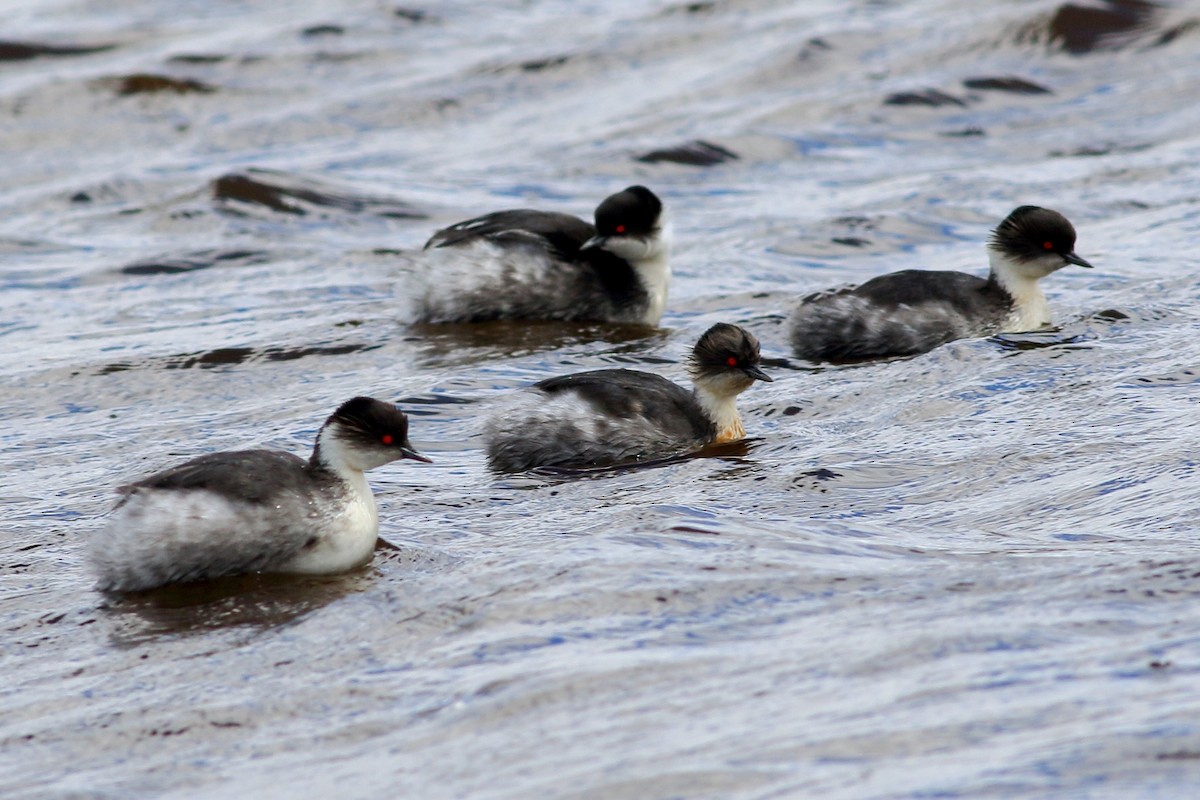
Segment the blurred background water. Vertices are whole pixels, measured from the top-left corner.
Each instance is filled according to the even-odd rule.
[[[6,5],[0,64],[0,447],[5,515],[0,522],[0,793],[7,797],[327,797],[616,798],[1189,797],[1200,794],[1200,649],[1194,424],[1200,381],[1195,244],[1200,223],[1200,13],[1193,4],[1141,1],[968,3],[964,0],[441,3],[31,0]],[[335,578],[244,578],[139,599],[96,594],[82,556],[121,483],[202,452],[262,445],[303,453],[335,404],[362,392],[397,401],[412,415],[412,442],[437,463],[393,465],[373,473],[385,541],[368,569]],[[633,182],[652,187],[673,215],[675,280],[661,331],[547,324],[412,327],[396,314],[412,254],[435,228],[493,209],[528,206],[589,215],[601,198]],[[478,436],[481,419],[510,391],[553,373],[622,364],[683,378],[681,358],[714,321],[740,322],[759,335],[774,384],[753,387],[740,403],[752,440],[742,453],[580,478],[489,475]],[[985,237],[1015,205],[1055,207],[1073,220],[1092,271],[1066,269],[1045,281],[1057,329],[954,343],[917,358],[856,367],[813,367],[790,357],[782,322],[800,294],[906,267],[986,272]]]

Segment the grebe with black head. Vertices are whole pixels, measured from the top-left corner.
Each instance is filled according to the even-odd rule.
[[[773,380],[760,367],[759,343],[753,335],[737,326],[719,322],[703,334],[693,348],[687,367],[695,386],[691,391],[657,374],[625,369],[607,369],[560,376],[539,382],[486,424],[485,436],[489,465],[497,471],[514,472],[541,467],[585,468],[616,465],[681,455],[709,444],[740,440],[747,435],[736,405],[736,397],[755,382]]]
[[[122,496],[104,529],[90,542],[90,560],[98,578],[98,588],[105,591],[139,591],[170,584],[251,572],[334,574],[369,562],[379,533],[375,500],[363,472],[399,459],[429,461],[409,443],[407,416],[392,404],[361,396],[343,403],[320,428],[311,457],[306,460],[285,452],[258,450],[220,452],[202,456],[120,488]]]
[[[528,209],[498,211],[441,229],[428,240],[414,272],[396,287],[414,321],[435,323],[476,322],[506,319],[592,321],[657,326],[664,311],[670,277],[669,236],[660,199],[644,186],[631,186],[605,199],[596,209],[594,225],[568,214]]]
[[[790,318],[790,338],[795,354],[812,361],[846,362],[918,354],[955,339],[1034,330],[1051,324],[1050,312],[1038,281],[1071,263],[1083,267],[1093,266],[1074,252],[1076,233],[1070,222],[1059,212],[1034,206],[1020,206],[997,226],[988,245],[990,272],[987,278],[951,271],[906,270],[879,276],[855,287],[826,291],[805,297]]]

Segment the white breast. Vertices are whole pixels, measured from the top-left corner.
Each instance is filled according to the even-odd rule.
[[[671,229],[669,223],[662,223],[658,232],[648,239],[629,237],[611,237],[604,248],[629,262],[640,278],[649,296],[647,308],[635,321],[652,326],[658,325],[665,310],[671,276],[670,252]]]
[[[1051,316],[1048,304],[1039,284],[1039,279],[1048,273],[1037,264],[1023,265],[1009,259],[993,250],[989,250],[989,259],[992,270],[1000,284],[1013,298],[1013,310],[1004,324],[1003,332],[1019,332],[1036,330],[1051,324]]]
[[[276,568],[281,572],[316,574],[334,573],[354,568],[370,561],[378,535],[377,505],[364,474],[355,470],[345,470],[342,476],[351,488],[350,492],[336,504],[323,508],[313,503],[310,512],[316,542]]]
[[[719,443],[737,441],[745,438],[746,432],[736,405],[736,394],[730,395],[722,395],[701,390],[697,392],[697,399],[709,417],[714,423],[717,431],[713,443]]]

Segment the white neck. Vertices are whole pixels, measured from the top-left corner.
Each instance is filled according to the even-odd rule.
[[[1018,332],[1035,330],[1050,325],[1051,317],[1047,302],[1039,284],[1040,275],[1033,275],[1020,264],[989,247],[988,253],[991,270],[999,283],[1013,297],[1013,310],[1004,327],[1004,332]]]
[[[721,391],[724,387],[719,387],[696,384],[695,396],[705,413],[716,425],[716,434],[712,443],[720,443],[740,440],[745,438],[746,432],[736,405],[736,397],[740,391]]]
[[[649,297],[649,302],[646,307],[646,312],[640,321],[647,325],[658,325],[667,306],[667,285],[671,283],[671,265],[665,252],[657,258],[640,261],[634,264],[634,268],[641,277]]]
[[[662,247],[656,248],[654,257],[632,263],[643,282],[649,295],[649,302],[642,321],[645,325],[658,326],[665,309],[671,273],[667,246],[664,243]]]
[[[375,500],[364,473],[364,465],[356,464],[355,451],[346,445],[341,438],[335,435],[330,435],[327,428],[318,437],[318,460],[326,468],[347,484],[356,502],[360,502],[369,511],[371,518],[377,522],[377,513]]]
[[[283,566],[283,571],[299,573],[322,574],[342,571],[370,562],[378,535],[378,516],[376,503],[363,471],[353,466],[355,451],[334,435],[328,435],[324,429],[318,438],[318,462],[341,480],[347,492],[344,503],[339,503],[336,510],[310,506],[310,514],[315,513],[320,521],[321,533],[315,542],[305,548]]]
[[[652,326],[658,326],[665,309],[671,275],[669,256],[671,233],[669,223],[662,221],[656,235],[647,240],[619,237],[611,238],[605,249],[629,262],[640,278],[648,294],[647,308],[636,322]]]

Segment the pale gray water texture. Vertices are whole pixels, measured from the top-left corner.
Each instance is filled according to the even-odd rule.
[[[1184,3],[745,1],[447,3],[9,0],[0,50],[0,497],[0,797],[674,798],[1200,797],[1200,554],[1197,550],[1196,406],[1200,393],[1200,11]],[[303,453],[333,405],[359,392],[396,400],[413,415],[412,439],[436,464],[397,463],[374,473],[385,540],[370,568],[330,579],[249,579],[142,598],[106,598],[93,591],[84,555],[120,483],[204,451],[266,445]],[[412,329],[394,312],[412,251],[438,226],[501,207],[536,206],[589,215],[600,198],[633,182],[653,187],[674,216],[675,278],[662,331],[524,324]],[[576,478],[490,476],[477,433],[489,409],[512,390],[546,375],[619,363],[684,377],[680,361],[699,333],[718,320],[744,323],[760,336],[774,384],[753,387],[741,403],[753,441],[744,453]],[[800,294],[900,268],[985,269],[985,236],[1016,204],[1056,207],[1074,221],[1093,272],[1070,267],[1045,281],[1058,330],[955,343],[921,357],[865,366],[812,368],[789,356],[782,321]],[[708,166],[636,159],[699,140],[738,156]]]

